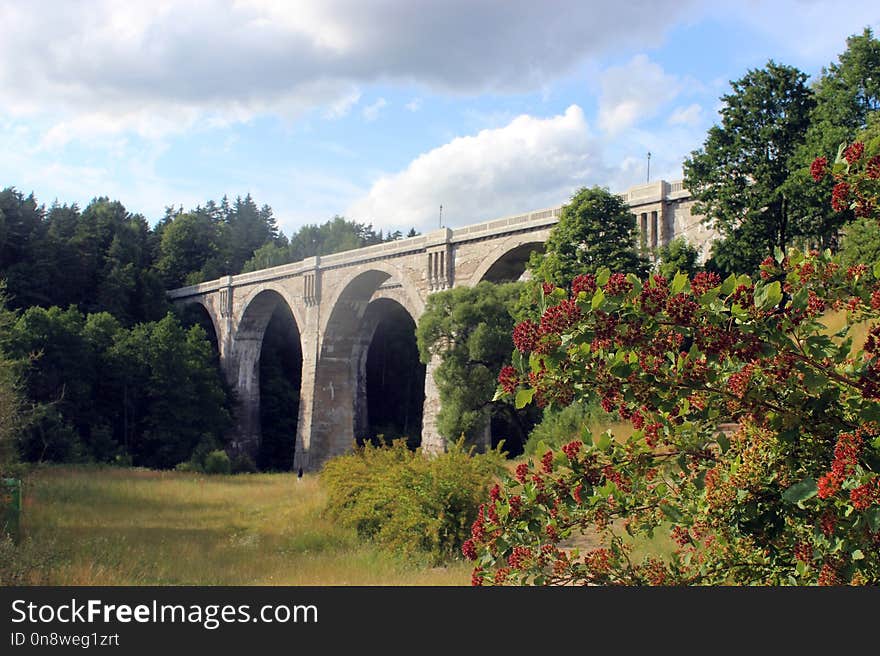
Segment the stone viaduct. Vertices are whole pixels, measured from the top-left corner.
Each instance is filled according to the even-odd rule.
[[[375,329],[396,303],[417,323],[430,293],[456,286],[472,286],[483,280],[500,282],[519,279],[532,251],[541,250],[550,231],[560,218],[561,206],[458,228],[444,228],[414,237],[219,279],[168,292],[175,304],[199,303],[210,317],[217,339],[222,370],[237,393],[237,433],[231,449],[253,453],[260,441],[260,401],[259,364],[263,337],[272,314],[279,304],[287,304],[299,331],[302,355],[301,389],[295,445],[294,468],[317,469],[326,459],[351,449],[357,431],[367,424],[365,365]],[[621,193],[637,217],[644,249],[657,248],[682,233],[701,248],[711,237],[690,212],[691,198],[680,182],[659,181]],[[443,451],[446,443],[435,427],[440,398],[432,376],[436,361],[426,367],[421,443],[425,452]]]

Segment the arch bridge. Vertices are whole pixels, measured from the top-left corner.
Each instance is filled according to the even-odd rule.
[[[209,318],[217,339],[221,368],[237,396],[237,430],[230,449],[254,455],[260,443],[260,355],[268,325],[277,309],[288,310],[300,340],[301,368],[298,412],[293,465],[313,471],[329,458],[347,451],[368,424],[367,362],[374,336],[381,322],[409,317],[415,326],[423,312],[429,294],[457,286],[472,286],[483,280],[502,282],[520,278],[532,251],[541,251],[552,227],[559,221],[561,206],[453,229],[444,228],[422,235],[220,279],[169,291],[169,297],[177,304],[200,304]],[[642,222],[648,222],[648,243],[661,245],[677,234],[689,219],[689,193],[661,180],[624,195]],[[427,365],[423,382],[412,383],[424,390],[420,436],[424,452],[439,452],[445,448],[445,439],[437,432],[436,418],[440,403],[432,372],[439,363],[435,360]]]

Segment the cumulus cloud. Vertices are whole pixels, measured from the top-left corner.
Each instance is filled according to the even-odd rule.
[[[410,102],[406,103],[405,107],[408,111],[413,112],[419,111],[422,106],[422,98],[413,98]]]
[[[572,105],[562,114],[544,119],[522,114],[501,128],[483,130],[472,136],[459,137],[416,158],[403,171],[378,178],[368,193],[351,204],[345,214],[356,220],[370,222],[376,227],[405,230],[413,226],[422,231],[437,229],[439,205],[443,205],[444,226],[459,226],[520,212],[557,205],[566,201],[578,186],[602,183],[608,176],[600,157],[600,147],[593,137],[580,107]]]
[[[661,107],[676,97],[682,87],[678,77],[666,73],[661,66],[651,61],[646,55],[637,55],[625,65],[610,67],[602,74],[598,121],[600,128],[609,135],[616,135],[658,112]]]
[[[359,0],[216,0],[125,3],[109,0],[58,2],[51,0],[0,3],[0,25],[16,26],[0,39],[0,113],[14,115],[47,112],[66,115],[51,143],[71,138],[79,126],[87,137],[95,125],[106,123],[110,128],[149,132],[157,126],[146,126],[137,112],[152,112],[168,119],[162,130],[188,129],[193,111],[217,121],[242,121],[262,112],[294,114],[313,107],[327,107],[331,118],[354,105],[352,88],[378,81],[421,84],[433,90],[467,93],[531,90],[589,58],[626,44],[658,44],[667,28],[688,11],[688,3],[677,0],[587,3],[569,0],[548,7],[530,0],[450,0],[440,3],[388,0],[366,3]]]

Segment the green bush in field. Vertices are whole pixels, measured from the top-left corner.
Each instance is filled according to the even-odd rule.
[[[231,474],[231,462],[229,457],[224,450],[215,450],[207,454],[204,461],[204,470],[206,474]]]
[[[427,555],[433,563],[440,563],[459,553],[461,545],[470,535],[470,529],[477,515],[480,503],[504,468],[504,458],[498,450],[474,455],[464,450],[462,440],[446,453],[426,458],[420,450],[410,451],[403,440],[395,440],[391,446],[377,447],[367,444],[351,453],[330,460],[321,471],[321,481],[329,496],[326,512],[333,518],[355,529],[361,537],[368,538],[406,556]]]
[[[583,433],[585,428],[589,428],[596,419],[604,414],[598,404],[585,401],[580,401],[560,409],[545,408],[542,421],[533,428],[524,447],[524,452],[526,456],[542,455],[547,448],[558,449],[575,439],[579,439]]]

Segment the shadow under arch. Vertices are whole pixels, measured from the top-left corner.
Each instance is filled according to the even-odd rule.
[[[414,449],[421,445],[422,419],[425,396],[425,365],[420,362],[415,334],[416,326],[415,320],[399,302],[390,298],[375,298],[366,308],[356,349],[358,356],[356,367],[357,392],[355,398],[355,438],[358,445],[370,440],[376,444],[404,437],[409,448]]]
[[[272,289],[263,289],[254,294],[248,301],[242,313],[234,339],[235,350],[229,373],[235,376],[238,407],[237,414],[240,444],[233,445],[233,451],[247,453],[262,469],[279,470],[290,469],[293,463],[297,441],[302,373],[302,346],[299,325],[292,307],[281,293]],[[265,427],[267,440],[263,439],[263,422],[269,422]]]
[[[390,317],[408,316],[414,327],[422,306],[406,289],[405,283],[391,267],[376,267],[363,272],[353,278],[337,295],[323,329],[320,352],[316,368],[311,439],[307,467],[313,470],[330,457],[347,452],[356,442],[357,432],[369,430],[369,408],[367,404],[367,364],[371,342],[381,324]],[[396,300],[375,297],[386,284],[395,284]],[[424,394],[424,373],[421,379],[412,383]]]
[[[544,253],[546,244],[542,241],[537,241],[531,236],[528,241],[517,243],[512,246],[508,242],[490,252],[486,258],[482,267],[478,269],[474,277],[474,284],[481,281],[487,281],[495,283],[513,282],[521,279],[526,270],[528,262],[533,252]]]
[[[206,335],[212,346],[215,357],[219,366],[220,351],[218,335],[214,318],[209,310],[201,300],[195,300],[177,308],[177,313],[182,324],[188,328],[194,325],[200,325],[204,330]]]

